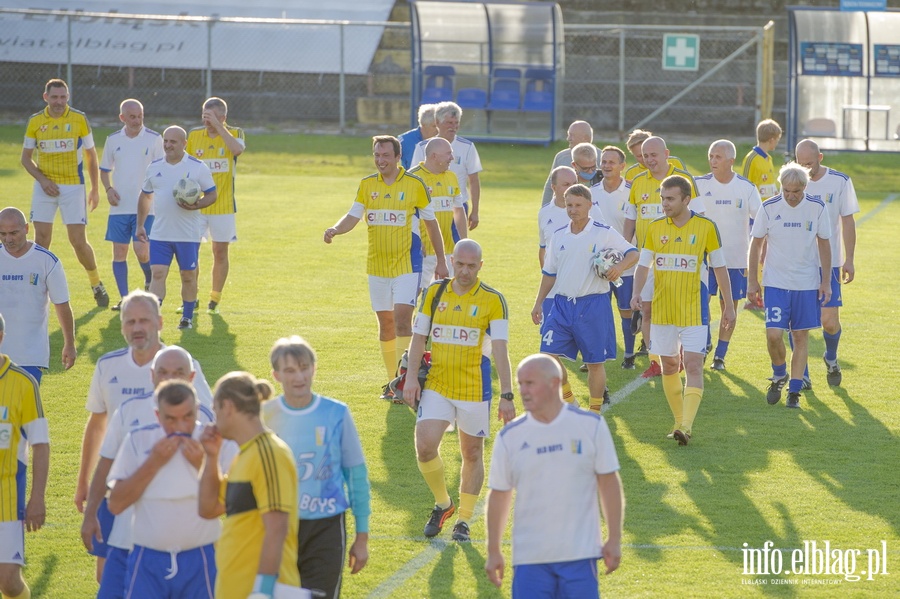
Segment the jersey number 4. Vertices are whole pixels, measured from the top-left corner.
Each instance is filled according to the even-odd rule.
[[[545,345],[549,346],[553,344],[553,330],[548,330],[544,336],[543,336],[542,340]]]

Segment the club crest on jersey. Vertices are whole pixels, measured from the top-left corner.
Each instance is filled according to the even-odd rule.
[[[400,201],[404,201],[405,199],[405,192],[400,192],[398,199]]]
[[[468,311],[469,315],[469,316],[473,317],[477,316],[478,310],[478,306],[471,306]]]
[[[0,406],[0,420],[8,420],[8,407],[6,406]]]
[[[198,148],[195,152],[196,157],[200,158],[201,157],[203,156],[205,150]]]
[[[39,273],[30,273],[29,276],[29,283],[33,286],[37,286],[39,281]]]
[[[40,130],[42,133],[47,131],[48,127],[46,124],[40,127]]]
[[[370,196],[373,201],[377,199],[379,195],[379,193],[377,192],[372,192],[370,195]]]
[[[649,194],[645,193],[643,195],[642,193],[641,199],[644,201],[648,201],[650,196]]]
[[[219,156],[224,156],[225,154],[225,148],[219,148]]]
[[[325,442],[326,431],[326,427],[322,426],[318,426],[315,431],[316,445],[319,446],[323,446]]]
[[[692,245],[696,243],[696,235],[690,235],[689,239],[689,243]]]
[[[660,238],[660,242],[663,246],[664,245],[669,241],[669,237],[666,235],[662,235]]]
[[[806,221],[806,223],[805,227],[807,231],[812,231],[813,229],[813,225],[812,221]]]
[[[67,123],[64,128],[65,131],[67,132],[71,132],[71,124],[69,124]]]
[[[434,191],[432,187],[428,186],[426,188],[429,195],[434,195]]]
[[[571,441],[571,452],[574,454],[582,454],[582,441],[579,439],[575,439]]]
[[[443,312],[447,309],[448,305],[447,302],[440,302],[437,308],[439,312]]]

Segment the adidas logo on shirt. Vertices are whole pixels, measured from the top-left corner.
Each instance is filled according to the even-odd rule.
[[[522,447],[521,445],[520,450],[525,450],[530,448],[530,446],[527,442],[523,442]]]
[[[138,419],[134,419],[130,424],[129,426],[132,427],[136,427],[140,425],[140,421]]]
[[[110,380],[110,384],[117,384],[118,382],[117,377],[115,376]]]

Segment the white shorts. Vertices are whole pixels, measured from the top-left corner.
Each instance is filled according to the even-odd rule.
[[[25,527],[23,521],[6,521],[0,523],[0,563],[24,565],[24,537]]]
[[[652,302],[653,295],[654,289],[654,282],[655,278],[653,269],[651,268],[648,273],[646,281],[641,291],[640,297],[643,302]]]
[[[437,259],[436,255],[426,255],[423,260],[421,283],[423,288],[427,288],[434,279],[434,274],[437,263]],[[452,259],[452,255],[445,255],[445,260],[449,275],[452,279],[453,274]]]
[[[215,242],[221,242],[232,243],[237,241],[236,230],[236,221],[235,214],[208,215],[200,213],[200,229],[202,233],[201,241],[205,242],[211,240]]]
[[[72,185],[58,185],[60,193],[54,198],[45,193],[39,183],[34,181],[30,221],[53,224],[58,207],[62,220],[65,225],[76,224],[87,224],[86,192],[84,184]]]
[[[369,284],[370,298],[372,309],[377,312],[394,310],[394,304],[415,306],[419,287],[420,273],[409,273],[392,278],[369,275]]]
[[[673,325],[658,325],[651,322],[649,353],[664,356],[679,356],[681,346],[685,351],[702,354],[706,354],[708,325],[680,327]]]
[[[428,420],[440,420],[452,423],[455,421],[458,429],[473,437],[490,437],[490,401],[464,401],[448,399],[432,390],[423,390],[417,413],[417,421]]]

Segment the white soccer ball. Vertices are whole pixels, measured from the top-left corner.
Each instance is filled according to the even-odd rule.
[[[624,258],[623,254],[618,250],[611,248],[607,248],[601,250],[594,255],[592,259],[592,265],[595,273],[603,280],[607,280],[606,274],[610,267],[621,262]]]
[[[200,184],[195,180],[187,178],[183,178],[178,181],[174,187],[172,192],[175,199],[186,204],[191,205],[195,204],[202,196],[202,190]]]

